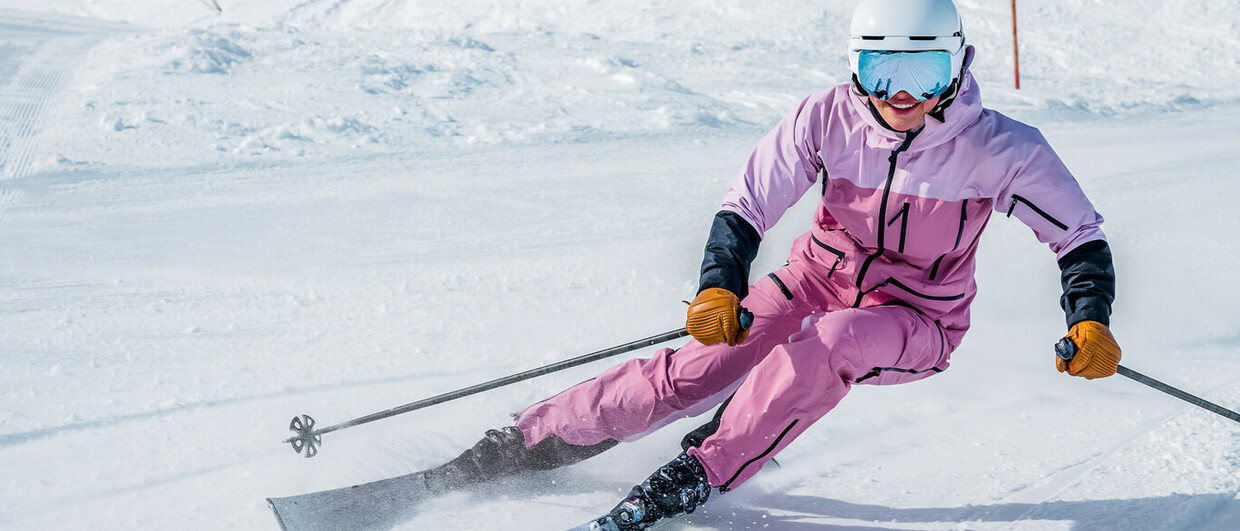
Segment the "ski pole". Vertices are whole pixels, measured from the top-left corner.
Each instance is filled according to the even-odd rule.
[[[296,453],[305,452],[305,457],[309,458],[317,455],[323,434],[413,411],[537,377],[680,338],[689,335],[685,328],[676,330],[591,353],[450,392],[358,418],[317,430],[313,429],[316,421],[308,415],[293,418],[288,428],[296,434],[283,442],[291,444]]]
[[[1117,373],[1138,382],[1234,421],[1240,422],[1240,413],[1231,410],[1144,375],[1121,365],[1117,369]],[[1069,361],[1076,355],[1077,346],[1068,339],[1063,337],[1055,346],[1056,355],[1065,361]]]

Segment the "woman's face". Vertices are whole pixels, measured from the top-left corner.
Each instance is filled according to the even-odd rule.
[[[873,96],[869,96],[871,103],[890,127],[895,130],[905,132],[919,128],[924,123],[925,115],[931,111],[938,104],[940,97],[935,97],[925,101],[919,101],[906,91],[901,91],[887,100],[882,100]]]

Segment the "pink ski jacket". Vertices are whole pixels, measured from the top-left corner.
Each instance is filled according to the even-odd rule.
[[[1036,129],[981,106],[979,90],[966,65],[958,96],[943,114],[943,122],[928,116],[923,130],[912,136],[885,128],[871,112],[867,98],[854,92],[848,84],[812,94],[760,141],[741,174],[725,196],[722,208],[746,219],[761,236],[822,177],[821,197],[807,247],[819,263],[832,264],[828,274],[843,300],[853,300],[856,308],[893,303],[910,305],[937,321],[956,345],[969,324],[969,305],[976,293],[975,258],[980,235],[993,210],[1019,219],[1061,258],[1085,242],[1106,239],[1100,228],[1102,221],[1076,180]]]

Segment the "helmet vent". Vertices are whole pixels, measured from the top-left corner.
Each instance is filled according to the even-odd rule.
[[[881,40],[885,39],[885,36],[862,36],[861,38],[864,40]]]
[[[937,39],[937,36],[908,36],[909,40],[916,41],[932,41]]]

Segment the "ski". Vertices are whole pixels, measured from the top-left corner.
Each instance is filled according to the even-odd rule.
[[[610,515],[607,515],[569,529],[568,531],[621,531],[621,529],[614,521]]]
[[[358,485],[286,497],[268,498],[267,501],[283,531],[321,531],[347,529],[358,531],[383,529],[387,530],[411,518],[418,502],[451,491],[452,487],[434,484],[430,476],[431,469]]]

